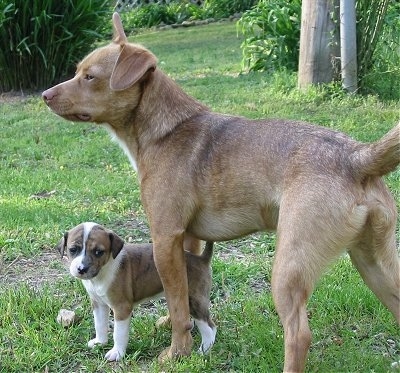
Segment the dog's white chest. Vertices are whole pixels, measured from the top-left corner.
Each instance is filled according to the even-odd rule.
[[[112,127],[107,124],[103,124],[109,132],[112,138],[113,139],[118,142],[119,145],[124,152],[128,158],[131,164],[131,165],[136,172],[138,171],[135,157],[131,149],[129,148],[128,148],[127,144],[124,140],[117,136],[117,135],[112,128]]]
[[[101,300],[106,303],[107,303],[107,292],[109,288],[109,286],[105,286],[105,284],[99,283],[94,282],[96,281],[90,280],[82,280],[84,286],[88,293],[91,297],[96,299]]]
[[[116,259],[112,259],[102,268],[97,276],[89,280],[82,280],[83,284],[87,291],[93,298],[101,300],[106,303],[108,303],[107,293],[115,278],[117,274],[119,269],[119,265],[123,254],[121,253]]]

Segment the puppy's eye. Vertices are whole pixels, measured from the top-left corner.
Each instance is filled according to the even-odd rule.
[[[70,254],[71,255],[73,256],[77,254],[80,250],[78,247],[72,247],[68,249]]]
[[[99,249],[95,249],[94,254],[96,257],[101,257],[104,253],[104,251]]]
[[[89,81],[95,78],[93,77],[95,76],[88,74],[86,74],[84,78],[84,79]]]

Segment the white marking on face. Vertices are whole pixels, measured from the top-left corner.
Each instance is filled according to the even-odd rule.
[[[83,223],[83,234],[82,245],[82,249],[79,255],[73,259],[70,265],[70,271],[71,275],[75,277],[80,278],[81,276],[79,272],[79,269],[82,265],[82,263],[86,254],[86,245],[88,237],[93,227],[98,225],[97,223],[89,222],[85,222],[87,223]]]
[[[212,327],[211,328],[207,322],[203,320],[195,319],[195,324],[199,330],[202,339],[201,344],[199,348],[199,352],[200,354],[204,354],[208,352],[213,345],[214,344],[217,330],[216,326]]]
[[[86,243],[88,239],[88,237],[90,233],[94,226],[96,226],[99,224],[92,222],[85,222],[83,225],[84,230],[83,233],[83,251],[86,251]]]

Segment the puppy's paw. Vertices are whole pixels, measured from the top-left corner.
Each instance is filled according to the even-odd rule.
[[[115,347],[114,346],[111,350],[106,353],[105,357],[109,362],[116,361],[120,361],[123,357],[125,355],[125,351],[117,351],[119,350]]]
[[[88,346],[89,348],[93,348],[97,345],[103,345],[107,344],[107,340],[100,340],[97,338],[95,338],[93,339],[88,342]]]

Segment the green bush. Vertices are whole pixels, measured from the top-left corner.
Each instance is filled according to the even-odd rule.
[[[111,17],[111,10],[108,6],[108,0],[37,0],[33,1],[19,0],[0,0],[0,92],[12,90],[35,90],[44,88],[54,83],[58,79],[71,73],[76,63],[90,50],[99,35],[97,31],[104,21],[104,16]]]
[[[361,78],[361,85],[364,91],[370,93],[379,94],[382,98],[400,99],[400,3],[396,2],[391,2],[388,7],[380,36],[377,40],[375,49],[371,58],[370,65],[366,66],[365,73]]]
[[[203,7],[206,17],[210,17],[218,19],[228,17],[236,13],[240,13],[245,11],[251,8],[257,1],[255,0],[205,0]]]
[[[126,12],[121,13],[124,24],[128,31],[137,28],[149,28],[163,23],[167,25],[177,23],[181,23],[186,20],[200,20],[210,18],[219,19],[228,17],[236,13],[242,12],[254,5],[257,0],[205,0],[202,6],[195,5],[188,0],[178,0],[165,4],[158,5],[152,4],[144,5]]]
[[[298,64],[301,21],[301,0],[260,0],[257,5],[244,13],[238,23],[238,28],[243,34],[245,38],[241,46],[243,54],[242,64],[244,69],[255,70],[271,70],[285,68],[296,71]]]

